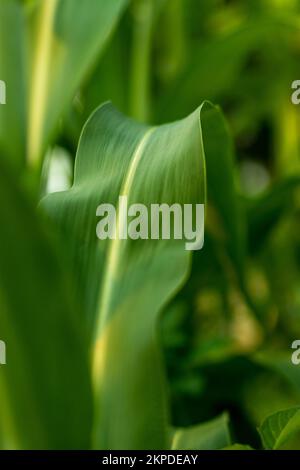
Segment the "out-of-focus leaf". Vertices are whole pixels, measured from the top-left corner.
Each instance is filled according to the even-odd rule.
[[[152,44],[155,21],[165,1],[166,0],[137,0],[132,2],[132,24],[133,36],[132,41],[131,64],[130,89],[130,115],[134,118],[142,122],[147,122],[150,118],[149,113],[150,109],[151,69]]]
[[[19,165],[24,164],[25,160],[26,136],[26,65],[26,24],[24,10],[18,1],[14,0],[2,0],[0,3],[0,79],[4,81],[6,85],[6,105],[0,105],[0,147],[2,150],[2,157],[4,154]]]
[[[220,119],[216,124],[213,114],[210,114],[204,124],[204,137],[206,150],[209,156],[206,162],[207,174],[208,202],[211,202],[216,213],[216,220],[213,220],[219,241],[226,249],[235,267],[241,278],[243,277],[243,267],[245,252],[245,224],[244,215],[241,209],[236,186],[234,167],[234,156],[233,143],[224,118]],[[222,152],[220,152],[220,142],[222,142]]]
[[[252,253],[256,251],[263,246],[263,244],[268,236],[272,231],[284,213],[286,213],[294,207],[293,194],[294,196],[295,191],[300,185],[300,179],[297,175],[286,179],[275,185],[261,196],[247,201],[247,215],[249,231],[249,248]]]
[[[176,430],[173,437],[172,449],[177,450],[219,450],[231,444],[231,440],[229,428],[229,419],[226,413],[221,416],[208,422],[186,428]]]
[[[60,116],[73,97],[78,87],[104,46],[128,0],[89,0],[88,4],[74,0],[44,0],[37,2],[37,10],[35,14],[37,25],[37,32],[33,40],[34,49],[30,98],[28,149],[29,159],[34,163],[39,159],[44,148],[56,127]]]
[[[254,16],[233,31],[220,34],[204,42],[190,42],[190,48],[192,52],[191,57],[185,69],[178,78],[158,99],[156,110],[158,120],[165,120],[172,116],[176,116],[180,113],[185,113],[195,100],[211,99],[216,100],[229,89],[232,94],[232,85],[241,79],[241,71],[252,53],[261,49],[263,44],[268,44],[270,37],[279,44],[280,38],[279,31],[285,32],[296,31],[295,26],[278,18],[265,15],[252,15]]]
[[[271,450],[279,450],[286,444],[296,436],[300,437],[300,407],[293,408],[278,412],[272,415],[265,420],[259,429],[260,434],[265,448]],[[294,450],[300,449],[299,439],[297,448],[289,449]]]
[[[160,353],[157,343],[156,326],[159,312],[185,281],[189,269],[190,255],[185,249],[183,240],[128,240],[100,241],[96,239],[96,209],[100,202],[112,203],[117,209],[119,195],[127,195],[129,204],[140,202],[148,207],[154,203],[203,203],[205,198],[205,172],[202,134],[205,149],[208,138],[214,138],[213,134],[205,135],[206,119],[217,129],[222,121],[218,110],[206,104],[182,121],[155,128],[150,128],[127,119],[113,108],[109,103],[99,108],[92,116],[85,127],[81,138],[76,161],[74,185],[70,191],[51,195],[44,199],[42,206],[61,229],[71,248],[74,265],[85,302],[86,311],[93,336],[94,362],[94,382],[96,393],[96,403],[99,413],[95,431],[95,446],[107,448],[164,448],[167,444],[167,433],[165,423],[167,419],[166,392]],[[220,154],[223,150],[223,144],[220,140]]]
[[[292,363],[291,359],[291,355],[293,351],[291,348],[291,352],[289,355],[272,352],[261,352],[255,355],[253,358],[257,363],[274,371],[278,373],[284,378],[300,393],[300,377],[298,368]]]
[[[92,422],[90,375],[88,363],[86,338],[84,333],[85,327],[80,319],[76,305],[71,296],[66,274],[61,264],[57,260],[57,254],[24,194],[20,191],[12,175],[7,172],[1,163],[0,174],[0,197],[2,202],[0,206],[1,229],[0,240],[0,337],[6,344],[6,364],[0,367],[0,428],[4,430],[4,438],[3,447],[17,449],[48,449],[89,448]]]

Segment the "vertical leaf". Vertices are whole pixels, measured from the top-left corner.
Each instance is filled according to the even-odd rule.
[[[34,39],[34,45],[31,88],[30,95],[28,157],[33,166],[37,164],[45,147],[57,126],[59,118],[73,97],[78,87],[83,80],[107,41],[122,11],[127,4],[127,0],[116,0],[108,2],[107,0],[89,0],[89,4],[75,0],[48,0],[38,2],[38,7],[36,13],[37,33]]]
[[[4,447],[18,449],[55,449],[86,448],[90,447],[91,423],[91,401],[90,375],[87,356],[87,347],[83,324],[79,316],[75,302],[71,297],[69,285],[65,271],[57,260],[57,255],[24,195],[19,190],[13,177],[0,165],[0,196],[2,203],[0,207],[1,230],[0,239],[0,337],[6,344],[6,365],[0,366],[0,428],[4,430]]]
[[[26,124],[27,100],[26,83],[27,65],[26,56],[27,52],[26,19],[24,10],[19,2],[15,0],[1,0],[0,5],[0,80],[4,81],[6,85],[6,105],[0,105],[0,147],[5,155],[16,163],[17,166],[22,166],[25,162],[26,134]]]
[[[120,240],[97,240],[95,231],[97,222],[96,207],[103,202],[113,204],[119,212],[119,195],[128,196],[128,204],[141,203],[149,207],[155,203],[203,204],[205,197],[205,170],[203,142],[212,135],[202,136],[212,107],[206,103],[185,119],[172,124],[152,128],[136,123],[120,114],[109,104],[105,104],[94,113],[85,126],[81,137],[76,159],[74,184],[70,191],[50,195],[43,200],[42,206],[61,229],[62,236],[68,238],[74,265],[74,272],[78,272],[78,281],[85,303],[91,330],[93,353],[93,377],[97,415],[94,432],[94,447],[109,449],[165,448],[168,444],[168,410],[165,377],[157,333],[157,324],[160,312],[185,281],[189,271],[191,253],[185,250],[184,240]],[[208,121],[218,128],[223,122],[217,109]]]

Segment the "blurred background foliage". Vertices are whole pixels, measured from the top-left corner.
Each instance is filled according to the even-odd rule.
[[[8,148],[0,134],[0,147],[11,161],[21,159],[15,165],[22,182],[35,196],[67,188],[71,185],[76,150],[81,130],[90,113],[102,102],[110,100],[124,113],[140,121],[155,124],[173,121],[187,115],[205,99],[220,105],[227,119],[234,145],[235,161],[225,172],[218,169],[218,162],[208,163],[208,207],[205,248],[195,254],[189,280],[162,315],[160,329],[169,380],[173,424],[180,427],[211,419],[223,411],[229,411],[234,440],[256,446],[261,445],[255,429],[266,416],[281,409],[300,405],[300,368],[291,364],[291,342],[300,336],[300,180],[299,139],[300,109],[291,103],[291,84],[300,75],[300,2],[296,0],[131,0],[120,12],[118,25],[111,34],[101,54],[96,45],[87,68],[80,77],[75,70],[73,98],[47,136],[40,153],[47,156],[39,169],[23,164],[30,156],[23,157],[26,137],[21,125],[17,147]],[[232,202],[224,206],[221,219],[215,207],[216,200],[221,207],[224,200]],[[14,2],[31,10],[36,0]],[[26,105],[19,100],[20,111],[15,118],[15,127]],[[41,185],[34,180],[41,171]]]

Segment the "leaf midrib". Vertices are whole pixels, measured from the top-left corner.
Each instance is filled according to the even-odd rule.
[[[118,225],[120,206],[118,201],[116,212],[116,224],[114,228],[115,236],[113,240],[110,240],[106,265],[104,272],[104,278],[102,282],[102,286],[100,290],[99,305],[97,317],[96,333],[93,363],[94,363],[93,374],[95,381],[97,381],[98,370],[97,363],[98,365],[97,357],[98,343],[100,340],[101,334],[106,323],[109,313],[109,308],[113,290],[113,281],[116,275],[121,254],[121,239],[116,235],[123,229]],[[138,166],[144,154],[145,149],[156,127],[152,127],[147,129],[136,146],[128,169],[123,181],[123,184],[119,196],[129,196],[131,190]]]

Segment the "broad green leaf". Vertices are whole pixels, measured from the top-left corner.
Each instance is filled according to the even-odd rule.
[[[90,376],[87,354],[87,342],[84,332],[85,328],[70,293],[70,289],[64,268],[57,260],[57,254],[27,199],[18,187],[15,180],[0,162],[0,197],[2,202],[0,206],[1,229],[0,236],[0,339],[6,343],[6,365],[0,365],[0,429],[4,430],[5,440],[2,444],[4,448],[23,449],[51,449],[88,448],[90,444],[92,418]]]
[[[36,30],[33,41],[33,59],[30,98],[29,126],[28,131],[28,155],[32,163],[38,161],[44,148],[56,127],[60,116],[70,102],[82,80],[103,48],[128,0],[89,0],[88,5],[84,1],[72,0],[40,0],[37,4],[35,19],[37,23]]]
[[[203,203],[205,198],[205,172],[203,142],[205,147],[207,138],[215,138],[211,132],[207,137],[204,131],[207,118],[218,129],[221,121],[220,112],[207,103],[184,120],[155,128],[150,128],[126,118],[115,110],[111,104],[105,104],[94,113],[83,130],[76,159],[74,186],[70,191],[51,195],[44,199],[42,206],[59,227],[70,248],[74,269],[78,276],[78,285],[85,302],[85,308],[92,335],[95,399],[99,414],[95,429],[95,446],[103,448],[164,448],[167,444],[167,413],[165,380],[156,331],[159,313],[184,282],[189,271],[190,253],[184,249],[184,240],[125,240],[99,241],[96,237],[96,208],[101,203],[111,203],[117,208],[119,195],[128,195],[128,204],[139,202],[148,206],[154,203]]]
[[[282,449],[285,444],[286,444],[296,436],[298,444],[297,449],[300,449],[299,441],[300,433],[300,407],[295,407],[293,408],[278,412],[268,417],[263,423],[259,429],[259,430],[265,449],[276,450]]]
[[[219,450],[231,444],[231,440],[229,428],[229,417],[225,414],[217,418],[208,422],[186,428],[179,429],[175,431],[172,444],[172,449],[177,450]]]
[[[0,147],[7,157],[15,162],[19,165],[24,164],[25,160],[26,134],[26,41],[26,20],[24,10],[21,5],[17,0],[0,0],[0,80],[4,81],[6,85],[6,105],[0,105]]]

